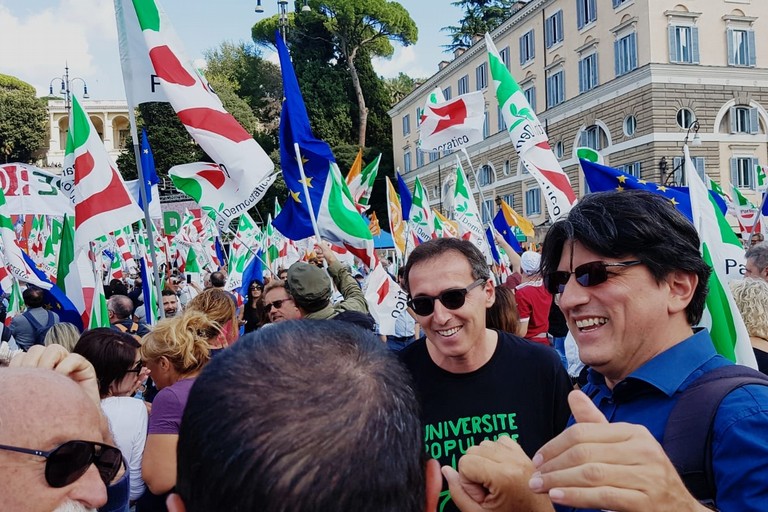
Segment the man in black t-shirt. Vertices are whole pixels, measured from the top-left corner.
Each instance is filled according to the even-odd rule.
[[[555,351],[549,347],[486,328],[485,312],[495,301],[494,287],[484,256],[468,241],[446,238],[425,242],[413,251],[405,268],[405,285],[409,301],[425,336],[400,352],[400,357],[413,376],[415,390],[422,407],[422,419],[427,454],[444,465],[456,467],[459,459],[468,447],[504,436],[513,438],[529,457],[565,428],[569,415],[567,396],[570,389],[569,379]],[[445,485],[438,510],[456,510]],[[541,499],[525,489],[530,500]]]

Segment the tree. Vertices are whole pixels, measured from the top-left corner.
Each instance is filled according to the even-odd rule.
[[[451,44],[445,46],[448,52],[460,48],[469,48],[473,43],[473,37],[482,36],[487,32],[489,33],[498,27],[517,10],[517,5],[521,3],[520,0],[457,0],[451,3],[463,9],[465,15],[459,22],[459,26],[449,26],[442,29],[450,34],[452,39]]]
[[[399,102],[414,90],[421,83],[425,81],[424,79],[415,79],[402,72],[400,72],[397,77],[385,79],[384,83],[389,97],[390,106],[393,106]]]
[[[34,87],[12,76],[0,74],[0,148],[1,156],[5,162],[14,161],[30,163],[35,160],[37,152],[46,146],[47,138],[47,110],[45,100],[37,98]]]
[[[393,41],[407,46],[416,42],[418,38],[418,28],[404,7],[395,1],[383,0],[311,0],[309,4],[312,10],[308,13],[290,14],[288,22],[295,25],[297,21],[306,18],[321,22],[327,34],[315,36],[320,40],[330,43],[337,61],[343,62],[350,77],[355,94],[358,111],[358,145],[366,147],[366,132],[369,111],[359,73],[359,64],[358,60],[361,56],[369,62],[372,56],[391,57],[394,51]],[[255,41],[262,44],[272,42],[274,35],[274,31],[278,24],[277,16],[254,25],[252,34]]]

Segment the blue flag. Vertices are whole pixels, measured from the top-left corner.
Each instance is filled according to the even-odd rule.
[[[83,329],[83,321],[78,310],[62,290],[48,280],[44,272],[38,269],[32,259],[22,249],[22,254],[25,261],[33,271],[38,278],[44,282],[51,284],[51,288],[44,291],[44,303],[50,306],[50,310],[59,316],[60,321],[70,323],[76,326],[82,333]]]
[[[515,234],[514,226],[511,226],[507,221],[501,208],[499,210],[493,220],[493,224],[494,228],[512,248],[516,253],[521,254],[523,250],[519,243]]]
[[[500,256],[496,246],[493,234],[489,226],[485,231],[486,237],[494,260],[497,265],[500,264]]]
[[[616,169],[588,161],[580,158],[581,167],[591,192],[631,190],[645,190],[667,197],[673,205],[693,223],[693,218],[689,193],[687,187],[670,187],[640,179]],[[715,191],[710,191],[711,196],[715,199],[724,215],[728,208],[722,198]]]
[[[159,179],[156,172],[153,155],[147,138],[146,131],[142,129],[140,149],[141,157],[141,163],[144,180],[144,188],[148,202],[147,203],[147,207],[151,203],[152,197],[152,186],[159,184]],[[138,206],[144,210],[144,206],[142,203],[141,195],[139,192]]]
[[[241,296],[247,299],[250,298],[249,291],[249,287],[253,280],[263,284],[263,269],[262,260],[264,256],[260,249],[257,253],[258,257],[254,255],[246,267],[242,276],[242,284],[239,292]]]
[[[315,218],[317,218],[327,180],[330,173],[330,165],[336,162],[328,143],[313,137],[306,109],[288,51],[280,35],[276,33],[276,45],[280,61],[284,95],[279,131],[280,158],[283,175],[289,196],[281,212],[273,221],[273,225],[285,236],[294,240],[300,240],[314,235],[307,199],[305,198],[301,175],[296,158],[295,144],[299,145]]]
[[[412,202],[412,196],[410,191],[407,185],[399,173],[396,173],[397,177],[398,192],[400,196],[400,200],[402,212],[403,221],[407,222],[409,219]]]

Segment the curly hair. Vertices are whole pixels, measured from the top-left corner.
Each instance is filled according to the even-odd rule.
[[[161,357],[166,357],[179,375],[188,375],[199,371],[210,359],[210,351],[209,340],[214,339],[221,331],[221,326],[201,311],[186,311],[182,316],[170,318],[159,321],[153,330],[144,337],[140,352],[143,360],[155,360]]]
[[[746,327],[750,336],[759,337],[768,340],[768,282],[761,279],[751,278],[746,278],[742,280],[731,281],[730,286],[736,303],[742,315]]]
[[[204,313],[212,320],[223,326],[231,320],[236,324],[236,305],[231,294],[221,289],[214,288],[210,288],[195,296],[187,305],[185,311],[196,311]]]

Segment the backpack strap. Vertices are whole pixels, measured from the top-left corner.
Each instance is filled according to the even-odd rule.
[[[137,334],[139,329],[139,325],[138,323],[134,321],[131,326],[128,330],[127,332],[131,334]]]
[[[45,327],[47,330],[55,324],[55,317],[51,311],[47,310],[46,310],[48,318]]]
[[[722,401],[730,392],[743,386],[756,384],[768,386],[768,376],[742,365],[727,365],[707,372],[682,392],[672,410],[666,425],[662,444],[665,451],[688,489],[696,499],[704,503],[716,503],[716,487],[712,465],[712,448],[714,419]]]
[[[28,310],[24,312],[23,311],[22,316],[27,319],[27,320],[35,332],[43,327],[34,317],[29,310]],[[50,312],[47,313],[50,315]]]

